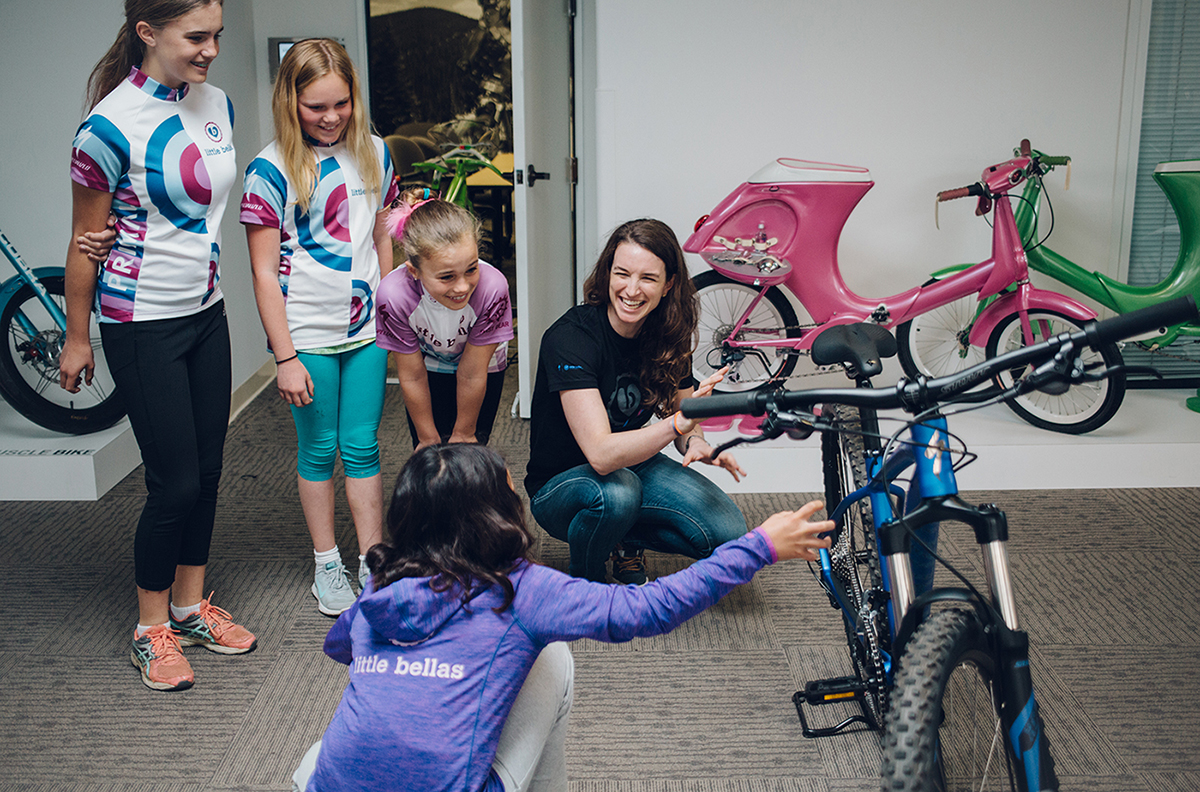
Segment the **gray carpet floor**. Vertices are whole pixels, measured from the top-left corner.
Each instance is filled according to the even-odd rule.
[[[296,493],[294,434],[289,414],[269,387],[231,426],[208,580],[216,602],[259,635],[259,649],[244,657],[224,657],[196,648],[186,650],[197,677],[194,689],[169,695],[144,688],[128,658],[128,641],[137,613],[132,577],[132,533],[144,494],[140,467],[96,503],[2,503],[0,513],[0,791],[285,790],[296,762],[327,725],[345,681],[345,669],[320,653],[331,620],[319,614],[309,591],[313,560]],[[1200,555],[1200,489],[966,493],[968,500],[999,502],[1014,528],[1011,549],[1022,616],[1032,637],[1034,674],[1064,789],[1131,792],[1200,790],[1200,675],[1196,670],[1200,617],[1196,570]],[[577,681],[568,757],[572,792],[839,792],[878,789],[879,745],[871,732],[804,740],[790,697],[806,680],[850,673],[841,627],[805,563],[772,566],[714,608],[666,636],[619,645],[576,642]],[[399,391],[390,385],[381,433],[385,479],[394,478],[410,448]],[[492,441],[521,481],[527,454],[527,424],[501,417]],[[811,494],[737,496],[750,524]],[[952,526],[943,531],[942,549],[966,569],[979,572],[970,535]],[[543,535],[538,548],[544,563],[565,569],[566,546]],[[347,559],[357,551],[349,514],[339,500],[339,543]],[[684,559],[650,554],[649,567],[656,577],[682,567]],[[801,482],[798,489],[819,490],[819,482]]]

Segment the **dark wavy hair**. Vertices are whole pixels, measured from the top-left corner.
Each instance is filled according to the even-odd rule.
[[[584,283],[584,303],[595,306],[608,306],[611,268],[619,245],[628,242],[643,248],[663,261],[669,286],[660,303],[648,317],[638,333],[640,360],[639,378],[645,404],[652,407],[660,418],[674,411],[674,401],[679,385],[691,372],[690,360],[698,319],[698,310],[695,287],[688,274],[683,253],[674,232],[662,221],[645,218],[626,222],[613,231],[594,268]]]
[[[399,474],[386,519],[390,541],[378,543],[365,556],[377,591],[404,577],[432,577],[431,586],[435,592],[453,591],[465,604],[494,584],[504,591],[504,603],[493,610],[500,612],[510,607],[515,592],[508,575],[528,560],[533,541],[525,523],[523,503],[512,487],[504,461],[498,453],[479,444],[446,444],[422,448],[411,457]]]

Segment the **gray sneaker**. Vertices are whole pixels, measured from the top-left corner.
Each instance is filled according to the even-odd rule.
[[[318,603],[318,608],[321,613],[330,616],[337,616],[351,607],[356,599],[346,568],[340,560],[334,560],[326,563],[323,567],[317,567],[311,591]]]
[[[358,572],[358,580],[360,592],[366,591],[367,585],[370,579],[372,572],[367,565],[365,560],[361,560],[359,565]]]

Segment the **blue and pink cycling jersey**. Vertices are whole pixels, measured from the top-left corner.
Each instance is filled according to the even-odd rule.
[[[367,191],[354,161],[343,144],[310,146],[318,161],[318,183],[307,214],[300,210],[294,185],[288,181],[276,143],[272,142],[252,161],[246,170],[240,216],[242,224],[267,226],[281,230],[278,277],[284,296],[291,340],[297,349],[316,349],[375,338],[375,295],[380,283],[380,266],[373,238],[377,213],[397,198],[390,155],[381,138],[371,136],[379,159],[382,189],[372,195]]]
[[[153,80],[135,67],[126,80],[100,101],[78,129],[73,143],[71,179],[80,185],[114,194],[112,209],[117,218],[115,245],[99,274],[97,297],[101,322],[125,322],[163,319],[192,315],[222,298],[219,286],[220,222],[237,173],[232,136],[233,108],[223,91],[204,82],[172,89]]]

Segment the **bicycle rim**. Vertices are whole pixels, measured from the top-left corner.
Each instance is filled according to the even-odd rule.
[[[1125,374],[1117,369],[1106,379],[1072,385],[1064,394],[1054,394],[1036,391],[1022,395],[1008,402],[1010,408],[1026,421],[1040,428],[1071,434],[1087,433],[1103,425],[1117,412],[1125,394]],[[1053,311],[1030,311],[1028,315],[1033,333],[1032,341],[1036,343],[1064,332],[1077,332],[1083,326],[1075,320]],[[987,353],[989,358],[1025,346],[1019,314],[1011,314],[997,326],[988,342]],[[1098,350],[1084,348],[1080,359],[1090,371],[1112,370],[1123,362],[1116,344],[1106,344]],[[1029,372],[1029,367],[1018,367],[998,373],[996,383],[1006,389]]]
[[[695,350],[693,354],[693,375],[700,381],[723,366],[723,345],[758,294],[759,289],[728,279],[713,270],[695,275],[699,312]],[[721,393],[743,392],[767,386],[772,382],[785,380],[795,368],[797,357],[776,349],[752,350],[743,350],[744,357],[730,361],[730,370],[715,391]],[[776,289],[771,289],[748,316],[736,339],[743,341],[768,341],[800,337],[796,314],[784,295]]]
[[[58,363],[64,335],[29,285],[16,291],[0,313],[0,332],[3,336],[3,347],[0,351],[0,391],[13,408],[34,423],[57,432],[81,434],[102,430],[117,422],[125,413],[116,397],[114,384],[103,354],[98,327],[93,318],[89,330],[96,366],[91,384],[82,385],[79,393],[73,394],[59,387]],[[64,281],[60,275],[41,279],[52,300],[65,310]]]
[[[980,303],[974,294],[919,315],[895,328],[899,358],[906,374],[914,378],[921,375],[932,378],[954,374],[985,360],[985,348],[969,344],[968,335],[979,313]]]

